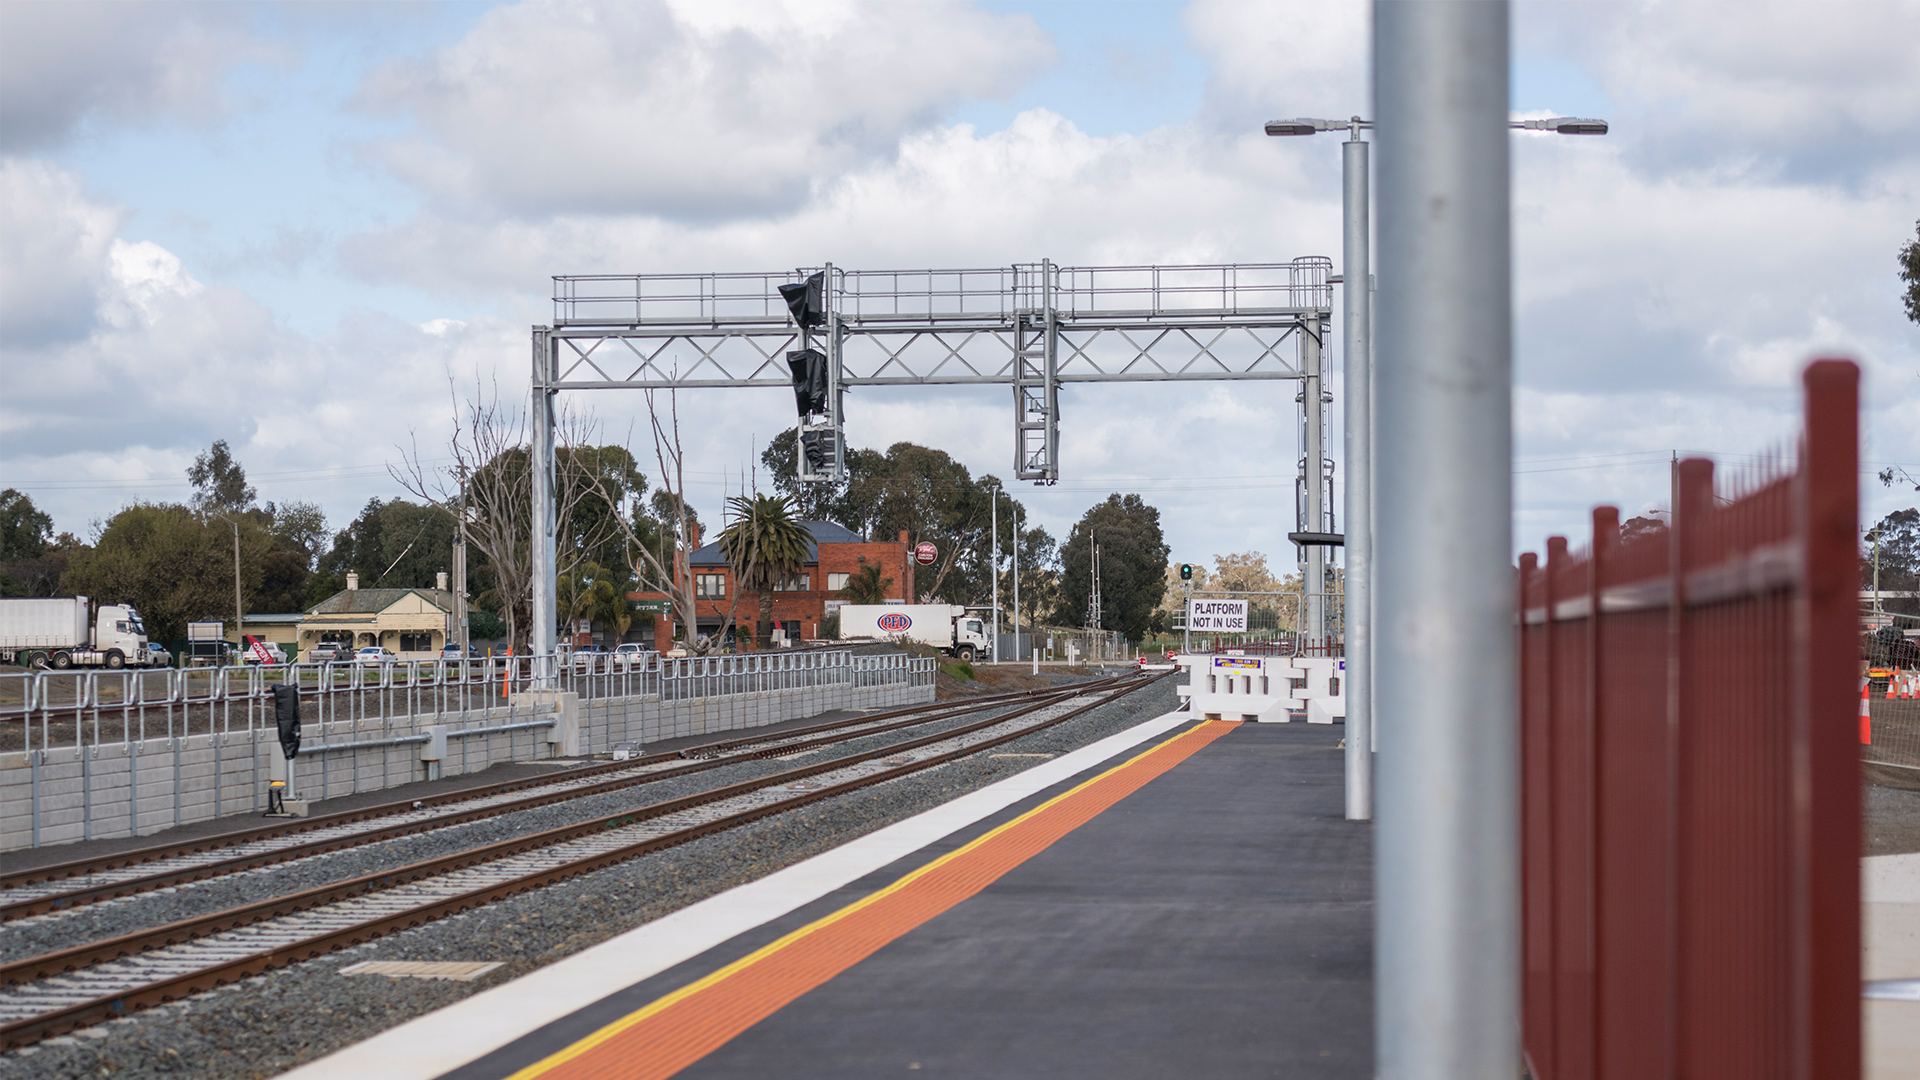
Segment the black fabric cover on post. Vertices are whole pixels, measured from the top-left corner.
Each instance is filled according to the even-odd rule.
[[[280,744],[286,759],[292,760],[298,755],[301,739],[301,726],[299,690],[296,685],[274,684],[271,688],[275,701],[275,714]]]
[[[807,348],[786,353],[798,412],[802,419],[809,415],[827,412],[827,356],[818,350]]]

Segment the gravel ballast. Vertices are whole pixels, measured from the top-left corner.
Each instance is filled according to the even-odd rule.
[[[548,829],[615,815],[646,805],[860,753],[978,721],[991,714],[981,712],[932,721],[901,731],[848,740],[786,760],[775,758],[754,760],[496,817],[118,899],[12,922],[0,938],[0,961],[12,961],[357,877]],[[1001,713],[1021,706],[1008,704]]]
[[[0,1078],[191,1076],[219,1080],[270,1076],[557,960],[712,895],[780,869],[1175,708],[1174,680],[1169,679],[1053,728],[910,777],[821,802],[248,981],[0,1056]],[[568,805],[473,825],[456,841],[436,835],[406,839],[443,846],[392,857],[405,862],[476,842],[594,816],[596,812]],[[339,968],[364,961],[500,961],[504,966],[473,982],[337,975]],[[671,797],[670,784],[685,783],[689,791],[856,752],[884,737],[847,743],[792,762],[765,761],[647,786],[644,799],[626,795],[620,807]],[[183,904],[189,889],[134,900]],[[253,883],[235,883],[219,907],[235,902]],[[330,881],[374,868],[341,870],[342,864],[326,871]],[[549,811],[565,815],[529,825],[520,821]],[[370,848],[339,855],[382,859]],[[238,877],[271,877],[286,867]],[[621,800],[624,792],[584,801]]]

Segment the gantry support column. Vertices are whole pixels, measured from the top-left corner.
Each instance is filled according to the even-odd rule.
[[[549,685],[558,673],[541,665],[550,664],[557,649],[557,570],[555,490],[555,434],[554,385],[557,380],[556,359],[546,327],[534,327],[532,340],[531,443],[531,528],[532,534],[530,647],[536,658],[534,676],[538,685]]]

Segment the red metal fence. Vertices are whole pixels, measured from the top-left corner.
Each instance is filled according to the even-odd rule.
[[[1537,1080],[1856,1080],[1860,1073],[1859,948],[1860,763],[1857,721],[1857,367],[1824,359],[1805,372],[1805,427],[1797,452],[1728,483],[1707,459],[1682,460],[1674,470],[1670,526],[1623,538],[1617,509],[1597,508],[1589,550],[1572,554],[1561,536],[1548,539],[1545,566],[1530,553],[1520,563],[1524,1041]]]

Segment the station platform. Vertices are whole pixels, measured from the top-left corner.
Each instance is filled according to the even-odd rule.
[[[1372,1076],[1371,827],[1342,819],[1342,727],[1196,721],[1181,712],[1158,718],[669,916],[286,1074],[296,1080],[636,1080],[640,1078],[853,1077],[935,1074],[980,1077],[1236,1077],[1360,1078]]]

